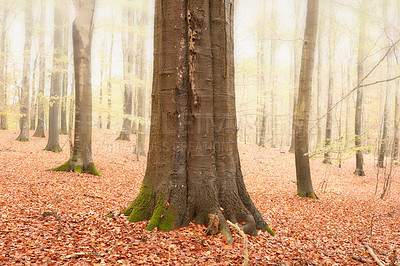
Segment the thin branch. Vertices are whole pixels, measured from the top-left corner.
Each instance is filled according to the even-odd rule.
[[[376,263],[379,266],[384,266],[384,265],[375,254],[371,248],[368,244],[364,243],[364,246],[367,251]]]
[[[233,224],[231,221],[227,220],[227,223],[236,229],[238,232],[243,238],[243,242],[244,256],[244,260],[243,265],[246,266],[248,265],[249,261],[249,256],[247,246],[248,240],[246,235],[242,229],[236,224]]]

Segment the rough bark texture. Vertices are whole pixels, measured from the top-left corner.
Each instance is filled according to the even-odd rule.
[[[124,77],[125,81],[124,90],[124,113],[122,129],[119,136],[118,136],[117,140],[130,140],[130,135],[132,123],[131,119],[132,113],[132,103],[133,99],[132,88],[132,78],[134,74],[133,69],[134,64],[133,60],[134,54],[134,39],[135,35],[133,34],[132,29],[134,26],[134,13],[131,6],[127,7],[127,12],[125,12],[125,20],[127,25],[127,32],[122,32],[123,57],[124,67]]]
[[[37,105],[37,101],[36,82],[36,76],[37,72],[36,68],[33,69],[32,80],[31,93],[30,97],[31,101],[30,108],[31,112],[30,113],[30,130],[35,130],[36,122],[36,115],[37,111],[36,109]],[[34,66],[36,66],[37,62],[35,59]]]
[[[312,84],[316,36],[318,25],[318,9],[319,1],[312,0],[308,0],[307,9],[306,25],[304,37],[300,75],[298,100],[296,113],[295,128],[295,147],[296,145],[295,156],[297,183],[297,195],[303,197],[318,198],[314,192],[312,184],[308,152],[309,146],[309,119],[311,106]]]
[[[69,1],[65,1],[67,2],[63,4],[64,10],[64,26],[62,27],[64,31],[63,34],[63,49],[62,47],[63,55],[63,64],[62,87],[61,110],[61,125],[60,134],[66,135],[68,130],[67,127],[67,114],[68,92],[68,82],[69,78],[68,74],[69,58],[69,51],[70,23],[70,18],[69,14],[70,8]]]
[[[137,72],[136,74],[140,81],[137,88],[137,115],[138,119],[136,154],[146,156],[145,149],[145,122],[146,106],[145,102],[146,86],[145,87],[146,76],[145,69],[146,57],[145,53],[146,49],[146,39],[147,31],[142,31],[138,39],[137,46],[137,55],[136,60],[137,64],[136,66]],[[146,12],[147,14],[147,8],[142,13],[138,15],[137,20],[138,26],[143,30],[146,26],[148,22]]]
[[[356,169],[354,174],[360,176],[364,176],[365,174],[363,168],[363,163],[362,140],[362,116],[363,94],[363,89],[358,86],[357,91],[356,107],[355,118],[355,138],[356,160]],[[362,0],[360,11],[360,21],[359,42],[357,64],[357,73],[358,85],[364,77],[364,73],[365,47],[364,48],[365,38],[366,10],[367,0]]]
[[[62,26],[64,22],[63,14],[64,10],[60,2],[56,1],[54,3],[54,41],[53,64],[53,72],[51,78],[50,98],[49,103],[49,136],[47,145],[44,149],[48,151],[60,152],[61,148],[59,144],[59,117],[60,95],[62,80],[62,67],[63,65],[61,60],[62,56],[63,42],[63,30]]]
[[[33,21],[32,12],[32,0],[25,0],[25,33],[24,56],[22,82],[20,100],[20,133],[17,139],[19,141],[29,141],[29,82],[31,54],[32,34],[32,25]]]
[[[46,59],[45,52],[45,36],[46,14],[46,5],[44,0],[41,0],[40,28],[39,37],[39,51],[40,55],[39,62],[39,85],[37,98],[38,104],[38,119],[36,130],[33,136],[36,137],[40,137],[45,138],[44,127],[44,91],[46,75],[45,66]]]
[[[57,171],[68,171],[89,173],[95,175],[100,175],[93,164],[91,143],[92,139],[92,96],[91,73],[91,50],[93,31],[93,21],[95,4],[95,0],[75,0],[76,18],[73,25],[73,45],[74,59],[75,81],[75,130],[72,156],[66,163],[52,170]]]
[[[330,6],[330,11],[329,34],[328,38],[329,48],[329,53],[328,57],[329,63],[328,77],[327,104],[326,124],[325,133],[325,140],[324,144],[325,150],[323,163],[331,164],[331,158],[330,153],[332,137],[332,101],[334,88],[334,79],[335,71],[334,67],[335,53],[335,39],[334,32],[335,28],[334,26],[333,7],[332,0]]]
[[[149,158],[146,172],[139,195],[122,213],[130,217],[129,220],[133,222],[151,219],[146,229],[151,230],[156,227],[165,231],[173,230],[185,225],[194,220],[199,224],[208,224],[210,213],[219,216],[219,230],[232,241],[226,219],[236,222],[245,222],[244,231],[255,236],[258,229],[271,231],[252,202],[245,188],[241,171],[237,146],[233,52],[233,4],[231,0],[217,0],[211,1],[193,0],[183,1],[179,0],[171,1],[156,0],[155,23],[155,49]]]

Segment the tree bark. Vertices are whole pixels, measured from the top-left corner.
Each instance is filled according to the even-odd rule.
[[[34,67],[32,75],[32,85],[30,99],[31,99],[30,110],[31,110],[30,115],[30,130],[35,130],[36,122],[36,118],[37,108],[36,110],[37,104],[37,100],[36,83],[36,79],[37,69],[36,71],[37,60],[35,60],[34,63]]]
[[[69,1],[65,1],[67,2],[63,4],[64,10],[64,22],[63,30],[64,28],[63,37],[63,45],[62,49],[63,53],[63,70],[62,81],[61,116],[61,125],[60,134],[66,135],[68,130],[67,127],[67,112],[68,94],[69,66],[69,51],[70,23],[70,13],[69,15],[70,8]]]
[[[140,35],[138,39],[137,48],[137,63],[136,67],[137,71],[137,76],[140,81],[137,88],[137,112],[138,120],[136,153],[139,155],[145,156],[145,121],[146,107],[145,100],[146,88],[145,83],[146,79],[145,66],[146,61],[145,59],[146,43],[147,31],[143,31]],[[147,18],[147,13],[148,11],[147,8],[138,16],[138,26],[143,30],[146,26],[148,21]]]
[[[20,102],[20,133],[17,139],[19,141],[29,141],[29,82],[31,54],[32,34],[32,25],[33,21],[32,12],[32,0],[25,0],[25,36],[24,53],[23,72],[23,76],[21,89]]]
[[[271,18],[270,43],[271,47],[270,54],[270,75],[269,79],[270,79],[269,85],[270,89],[270,127],[271,135],[270,144],[272,148],[276,148],[276,131],[275,96],[275,87],[276,81],[275,70],[276,48],[277,44],[276,43],[274,31],[276,28],[276,4],[277,6],[276,0],[273,0],[271,4]]]
[[[38,120],[36,130],[33,136],[36,137],[40,137],[45,138],[44,127],[44,91],[46,75],[45,64],[46,66],[45,47],[45,37],[46,15],[46,7],[45,0],[41,0],[40,28],[39,37],[39,51],[40,55],[39,62],[39,85],[37,98],[38,104]]]
[[[73,25],[73,47],[74,59],[75,81],[75,129],[73,149],[72,155],[67,162],[60,166],[50,170],[57,171],[70,171],[82,173],[87,173],[95,175],[100,175],[93,164],[91,143],[92,141],[92,95],[91,72],[91,50],[93,31],[93,23],[95,4],[95,0],[75,0],[76,18]]]
[[[6,24],[7,20],[8,8],[4,7],[2,16],[1,21],[1,25],[0,48],[0,109],[0,130],[7,130],[7,117],[6,113],[7,107],[7,88],[5,79],[7,74],[6,71],[6,63],[7,65],[6,58]]]
[[[299,90],[295,124],[295,147],[296,145],[295,156],[297,183],[297,195],[303,197],[318,198],[313,189],[311,177],[308,152],[309,146],[309,120],[311,105],[312,85],[314,61],[315,46],[318,24],[318,10],[319,0],[308,0],[307,8],[306,25],[304,36],[301,65],[299,86]]]
[[[324,146],[325,150],[323,163],[331,164],[331,158],[330,153],[332,137],[332,101],[334,88],[334,69],[335,51],[336,47],[335,46],[334,25],[334,20],[333,5],[331,0],[329,4],[330,6],[330,15],[328,43],[329,43],[329,54],[328,58],[329,62],[329,74],[328,81],[327,100],[328,98],[327,107],[326,123],[325,134],[325,139]]]
[[[112,102],[112,98],[111,100],[112,94],[112,85],[111,81],[112,75],[112,58],[113,54],[114,38],[114,33],[112,33],[111,36],[110,50],[109,65],[109,69],[107,84],[107,90],[108,100],[107,104],[108,104],[107,124],[106,128],[109,129],[111,128],[111,122]]]
[[[63,31],[62,26],[64,22],[64,9],[59,1],[60,0],[54,0],[54,41],[53,64],[53,72],[51,78],[50,98],[49,103],[49,136],[47,145],[45,148],[46,151],[60,152],[62,150],[59,144],[59,116],[60,94],[62,82],[62,70],[63,65],[61,61],[63,53]]]
[[[135,36],[132,31],[132,29],[134,26],[134,13],[131,6],[128,6],[127,9],[129,9],[125,13],[125,19],[127,26],[127,32],[121,32],[122,39],[123,51],[124,73],[124,78],[125,82],[124,89],[124,113],[122,129],[119,136],[118,136],[117,140],[130,140],[130,135],[132,123],[131,116],[132,118],[132,103],[133,99],[132,88],[132,78],[134,74],[133,68],[134,64],[133,60],[134,54],[134,40]]]
[[[156,0],[155,18],[154,67],[152,102],[152,113],[150,135],[150,147],[146,173],[138,196],[122,213],[130,217],[131,222],[151,219],[146,229],[151,230],[156,227],[161,230],[168,231],[187,225],[194,220],[198,224],[208,224],[208,214],[216,214],[219,218],[219,231],[232,240],[226,218],[233,222],[244,222],[244,232],[255,236],[258,229],[271,231],[252,202],[246,190],[241,172],[237,144],[234,82],[233,33],[233,4],[231,0],[201,1],[203,0],[173,1]]]
[[[289,152],[294,153],[295,151],[295,124],[298,95],[298,75],[299,77],[298,72],[299,71],[298,64],[298,49],[297,42],[294,42],[293,49],[293,109],[292,120],[291,139],[290,143]],[[300,5],[301,1],[293,0],[295,1],[294,5],[295,5],[295,39],[299,38],[299,23]]]
[[[265,63],[266,59],[265,58],[266,54],[265,50],[266,36],[266,31],[264,15],[266,14],[266,3],[262,1],[261,13],[258,19],[259,20],[257,28],[257,66],[257,106],[256,137],[257,145],[261,146],[265,146],[265,140],[267,117],[266,98],[265,75],[266,68]]]
[[[355,114],[355,138],[356,160],[356,169],[354,174],[360,176],[364,176],[365,174],[363,168],[363,163],[362,140],[362,116],[363,94],[363,88],[358,87],[357,90],[356,111]],[[367,0],[362,0],[360,10],[360,21],[359,42],[357,64],[357,81],[359,85],[364,76],[364,66],[365,56],[364,52],[365,36],[366,13]]]

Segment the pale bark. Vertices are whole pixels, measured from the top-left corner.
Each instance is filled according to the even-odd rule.
[[[49,136],[46,148],[44,149],[48,151],[60,152],[61,148],[59,144],[59,115],[60,95],[62,80],[62,69],[61,71],[63,65],[61,61],[62,56],[63,40],[63,31],[62,26],[64,22],[63,13],[64,15],[64,9],[59,1],[55,0],[54,3],[54,33],[53,72],[51,76],[50,101],[49,99]]]
[[[275,91],[276,77],[275,73],[276,49],[277,44],[275,39],[276,39],[274,32],[276,28],[276,4],[277,6],[276,0],[273,0],[271,6],[271,14],[270,37],[270,46],[271,44],[270,53],[270,70],[269,74],[270,100],[270,115],[269,113],[270,121],[270,133],[271,131],[270,140],[270,144],[273,149],[276,145],[276,132],[275,99]]]
[[[73,47],[74,59],[75,81],[75,131],[72,155],[68,161],[62,165],[52,170],[57,171],[65,171],[82,172],[100,176],[94,165],[92,157],[92,88],[91,79],[91,51],[93,31],[94,24],[93,23],[95,4],[95,0],[75,0],[76,18],[73,24]]]
[[[1,111],[0,118],[0,130],[7,130],[7,117],[6,113],[7,109],[7,94],[6,75],[7,77],[6,68],[7,63],[6,58],[6,26],[8,10],[6,7],[2,11],[1,25],[0,48],[0,113]]]
[[[267,118],[266,95],[265,78],[265,74],[266,68],[265,64],[266,58],[265,46],[266,40],[266,28],[264,19],[263,14],[266,14],[266,3],[262,2],[261,12],[258,19],[259,20],[257,30],[257,42],[256,46],[257,54],[257,110],[256,133],[256,141],[259,146],[265,146],[265,139]]]
[[[46,72],[45,68],[46,63],[45,48],[45,37],[46,15],[46,7],[45,0],[41,0],[40,28],[39,37],[39,51],[40,55],[39,62],[39,84],[37,100],[38,102],[38,119],[36,130],[33,136],[36,137],[40,137],[45,138],[44,127],[44,91],[46,76]]]
[[[363,90],[360,86],[357,89],[356,111],[355,114],[355,137],[356,159],[356,169],[354,173],[359,176],[364,176],[365,174],[363,168],[363,163],[362,140],[362,119],[363,97]],[[360,10],[360,18],[359,41],[358,53],[357,64],[357,84],[359,84],[364,77],[365,46],[365,38],[366,10],[367,0],[362,0]]]
[[[317,198],[313,190],[308,152],[309,146],[309,120],[311,105],[313,72],[315,47],[318,24],[318,10],[319,0],[308,0],[307,8],[306,25],[304,36],[301,65],[299,86],[299,90],[295,124],[295,147],[296,145],[295,156],[297,183],[297,196],[306,197]]]
[[[64,10],[63,43],[63,48],[62,46],[63,54],[63,68],[61,98],[61,125],[60,134],[66,135],[68,130],[67,127],[67,112],[68,94],[69,66],[69,48],[70,26],[70,9],[69,0],[66,0],[63,6]]]
[[[107,94],[108,98],[107,103],[108,107],[107,122],[107,129],[110,129],[111,127],[111,122],[112,102],[112,98],[111,100],[112,94],[112,85],[111,81],[112,75],[112,61],[114,42],[114,33],[112,33],[111,36],[111,41],[110,46],[108,71],[107,90]]]
[[[31,63],[30,65],[31,58],[32,36],[32,26],[33,22],[32,11],[32,0],[25,0],[25,33],[24,56],[23,69],[22,78],[22,82],[20,98],[20,133],[17,139],[19,141],[29,141],[29,83],[30,85],[29,78],[31,70],[30,71]]]

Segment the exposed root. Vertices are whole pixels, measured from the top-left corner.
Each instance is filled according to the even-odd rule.
[[[51,169],[47,169],[46,171],[61,171],[68,172],[85,173],[97,176],[101,176],[101,175],[97,170],[94,165],[94,163],[90,163],[85,167],[86,166],[73,165],[75,164],[70,161],[72,160],[68,160],[67,162],[55,168]]]
[[[243,240],[244,259],[243,265],[246,266],[248,265],[249,261],[249,256],[247,247],[248,241],[247,237],[243,230],[236,224],[234,224],[228,220],[227,219],[227,223],[236,229],[241,236],[242,236]]]
[[[314,193],[316,192],[309,192],[305,194],[302,194],[298,193],[297,196],[301,197],[305,197],[315,199],[319,199],[319,197]]]

